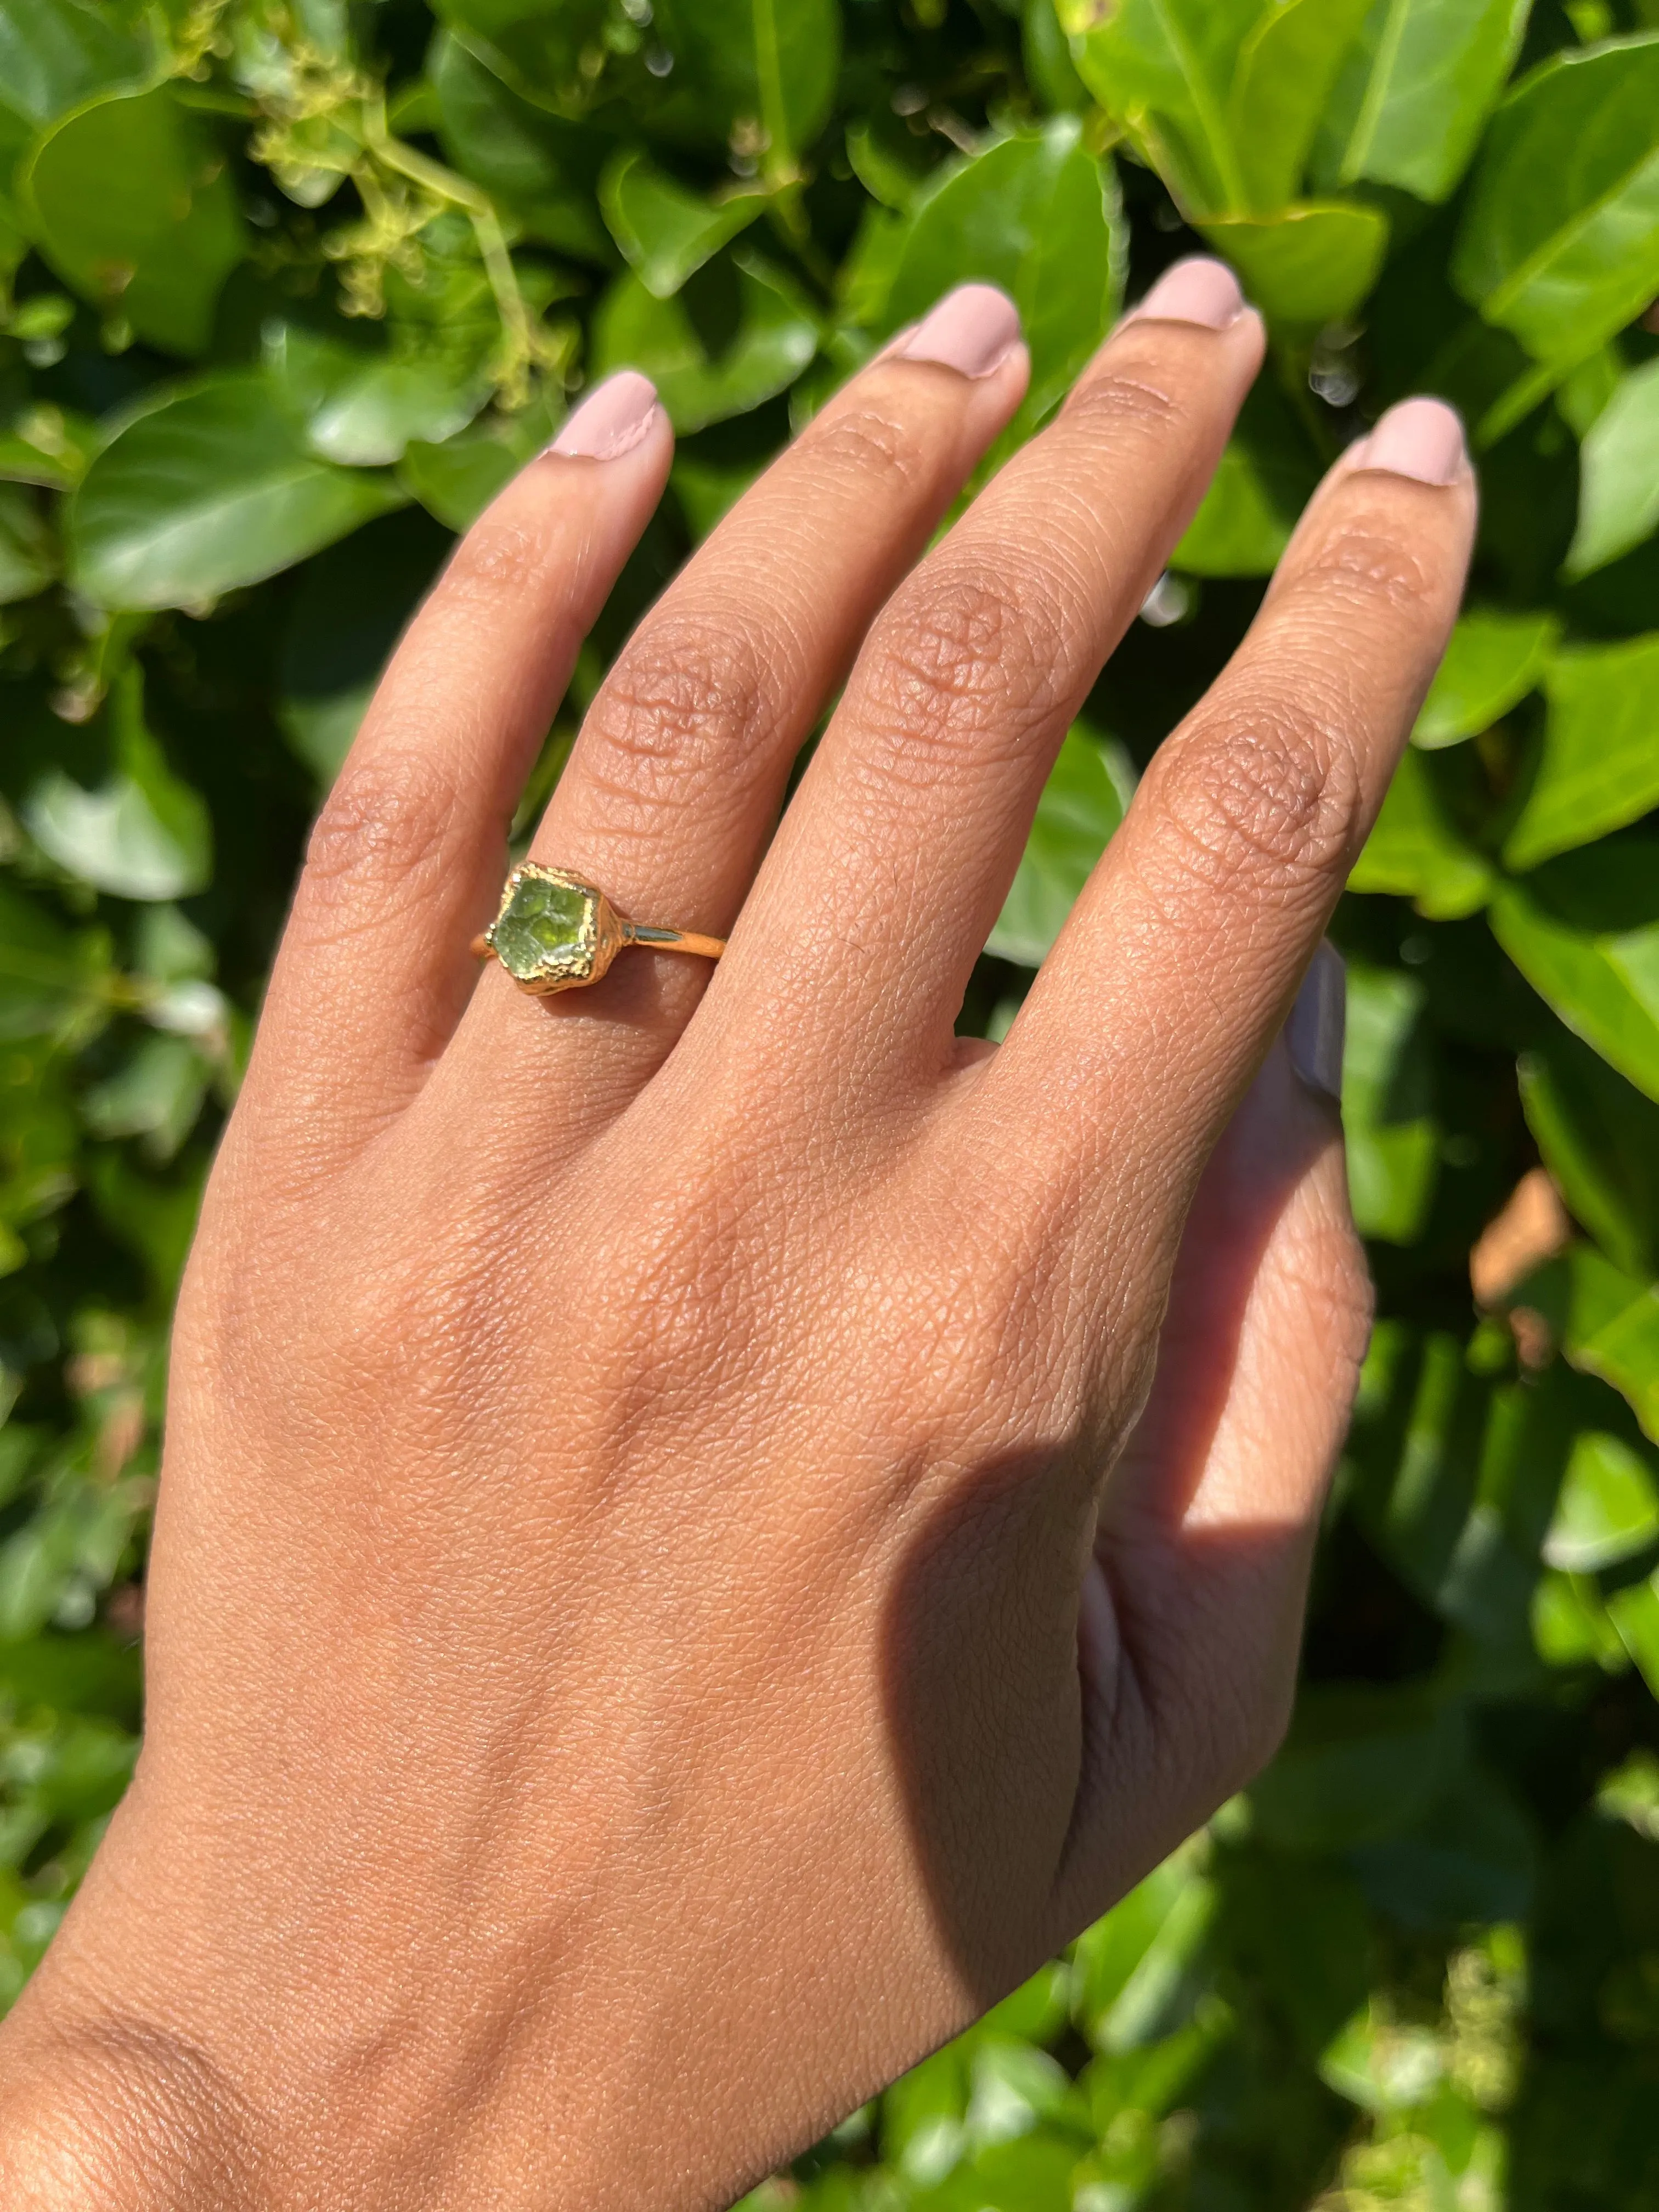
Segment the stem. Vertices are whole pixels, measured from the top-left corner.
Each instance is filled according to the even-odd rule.
[[[775,191],[793,179],[793,161],[787,133],[775,0],[750,0],[763,125],[769,137],[765,161],[769,179]]]
[[[362,102],[364,142],[369,151],[388,169],[415,184],[441,202],[458,207],[469,216],[508,343],[516,386],[519,374],[528,368],[534,357],[534,343],[529,316],[516,280],[504,233],[491,199],[476,186],[392,135],[386,125],[383,90]]]

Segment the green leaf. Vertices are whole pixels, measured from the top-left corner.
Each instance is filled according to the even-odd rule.
[[[1659,1109],[1569,1031],[1556,1030],[1521,1059],[1517,1073],[1523,1110],[1542,1157],[1571,1212],[1619,1267],[1632,1275],[1659,1275]]]
[[[1024,854],[987,950],[1003,958],[1034,968],[1041,964],[1054,942],[1076,898],[1122,817],[1133,788],[1133,772],[1119,748],[1107,748],[1081,723],[1068,731],[1042,792]]]
[[[0,483],[0,605],[30,598],[45,587],[56,574],[57,564],[51,533],[36,502],[24,491]]]
[[[1520,1919],[1528,1910],[1536,1873],[1537,1845],[1530,1823],[1498,1775],[1464,1759],[1406,1832],[1356,1846],[1351,1861],[1372,1902],[1408,1929],[1455,1929],[1465,1923]]]
[[[428,58],[428,78],[438,102],[438,134],[447,159],[512,213],[527,236],[589,261],[615,265],[611,245],[592,202],[596,179],[612,142],[598,126],[546,112],[511,88],[451,33],[440,32]]]
[[[1599,1814],[1626,1823],[1633,1831],[1650,1841],[1659,1838],[1659,1759],[1650,1750],[1638,1749],[1602,1779],[1596,1791],[1595,1806]]]
[[[1249,207],[1268,213],[1295,199],[1341,65],[1372,5],[1372,0],[1279,0],[1263,14],[1243,43],[1229,100],[1230,134],[1240,161]]]
[[[1659,33],[1555,55],[1526,77],[1498,109],[1487,137],[1451,265],[1452,280],[1487,322],[1510,331],[1535,359],[1560,372],[1585,358],[1640,313],[1659,290]]]
[[[0,434],[0,481],[33,484],[53,490],[67,490],[78,482],[92,454],[103,442],[98,426],[88,418],[49,405],[33,407]]]
[[[1627,1305],[1593,1333],[1568,1342],[1568,1355],[1576,1367],[1609,1383],[1625,1396],[1648,1437],[1659,1442],[1659,1289],[1650,1284],[1635,1287]]]
[[[9,1042],[73,1031],[95,1024],[100,1009],[106,1001],[110,970],[108,945],[100,933],[75,936],[4,877],[0,877],[0,1039]]]
[[[883,2096],[881,2141],[884,2158],[911,2180],[925,2185],[948,2172],[961,2152],[961,2125],[968,2098],[966,2054],[960,2042],[932,2054],[891,2084]]]
[[[1515,1485],[1511,1454],[1507,1484],[1496,1472],[1504,1456],[1491,1379],[1477,1371],[1462,1340],[1446,1330],[1420,1333],[1392,1318],[1377,1324],[1366,1359],[1345,1467],[1355,1516],[1371,1545],[1424,1604],[1494,1643],[1504,1640],[1506,1597],[1523,1599],[1523,1592],[1497,1587],[1509,1531],[1493,1498]],[[1547,1450],[1552,1423],[1536,1417],[1528,1426]],[[1543,1471],[1551,1490],[1559,1466]]]
[[[232,589],[276,573],[402,501],[404,495],[388,477],[343,469],[316,459],[307,448],[301,425],[282,408],[269,381],[259,374],[238,374],[176,391],[121,429],[91,467],[69,506],[69,571],[75,586],[99,605],[134,608],[202,605]]]
[[[885,208],[872,204],[866,209],[852,245],[841,267],[837,282],[837,305],[845,321],[860,331],[880,324],[908,233],[904,219]]]
[[[1252,391],[1198,512],[1171,556],[1170,568],[1188,574],[1213,577],[1251,577],[1268,574],[1275,568],[1320,473],[1305,439],[1275,389],[1264,380]]]
[[[1069,2075],[1053,2057],[1024,2040],[994,2033],[982,2021],[974,2039],[969,2063],[970,2096],[963,2128],[970,2148],[979,2148],[1026,2135],[1040,2123],[1077,2117],[1075,2097]]]
[[[128,775],[120,776],[97,792],[88,793],[55,771],[38,784],[26,805],[23,817],[33,836],[47,854],[76,877],[117,895],[137,900],[173,898],[202,888],[201,867],[160,817],[143,787]]]
[[[1261,0],[1056,0],[1079,75],[1109,114],[1120,124],[1193,215],[1216,215],[1249,205],[1244,164],[1234,135],[1230,108],[1235,72],[1245,41],[1263,10]]]
[[[1626,837],[1546,863],[1522,884],[1505,885],[1492,904],[1492,926],[1499,943],[1533,987],[1565,1023],[1650,1098],[1659,1099],[1659,838]]]
[[[756,479],[765,463],[753,456],[726,465],[683,453],[675,458],[671,481],[693,536],[699,543],[708,535]]]
[[[691,275],[765,210],[767,199],[757,192],[738,193],[712,204],[684,189],[636,149],[622,149],[609,165],[599,184],[599,204],[616,243],[646,288],[657,299],[671,298]]]
[[[1377,279],[1389,240],[1389,220],[1377,208],[1331,199],[1292,204],[1269,216],[1213,218],[1199,223],[1209,244],[1232,264],[1249,299],[1274,323],[1295,329],[1312,330],[1351,318],[1368,296]]]
[[[133,952],[135,968],[146,980],[167,988],[177,984],[207,981],[215,972],[216,957],[212,943],[175,906],[163,904],[148,907],[137,920]]]
[[[1322,136],[1318,167],[1334,185],[1365,181],[1400,187],[1428,202],[1440,202],[1450,195],[1475,149],[1482,126],[1513,65],[1527,22],[1530,0],[1374,0],[1364,31],[1337,83]]]
[[[1401,759],[1377,820],[1348,880],[1351,890],[1411,896],[1421,915],[1434,920],[1455,920],[1479,910],[1491,896],[1495,878],[1490,863],[1465,842],[1454,826],[1426,756],[1409,748]]]
[[[1626,369],[1620,342],[1613,338],[1574,367],[1558,385],[1554,397],[1556,410],[1582,441],[1613,398]]]
[[[281,394],[285,410],[304,417],[307,445],[320,458],[349,465],[374,466],[397,463],[413,440],[441,444],[471,422],[490,394],[488,365],[463,353],[414,352],[351,343],[290,322],[272,322],[264,331],[264,361]]]
[[[1441,750],[1485,732],[1508,713],[1540,684],[1560,634],[1559,622],[1548,614],[1514,614],[1482,611],[1466,613],[1458,622],[1412,734],[1412,744],[1425,750]]]
[[[1142,2046],[1155,2034],[1173,1991],[1213,1917],[1217,1901],[1214,1887],[1203,1875],[1204,1850],[1200,1838],[1171,1855],[1079,1939],[1074,1952],[1074,2008],[1087,2039],[1100,2051],[1125,2052]]]
[[[1025,0],[1022,13],[1022,56],[1027,80],[1041,106],[1048,112],[1083,112],[1090,106],[1090,95],[1072,60],[1069,47],[1055,11],[1054,0]]]
[[[1348,1848],[1405,1829],[1426,1809],[1466,1753],[1466,1734],[1458,1714],[1412,1687],[1382,1688],[1357,1685],[1304,1688],[1285,1747],[1249,1791],[1256,1826],[1266,1840],[1284,1850],[1316,1851]]]
[[[1531,1605],[1531,1627],[1537,1654],[1547,1667],[1568,1667],[1595,1663],[1611,1674],[1623,1671],[1629,1664],[1628,1654],[1593,1582],[1552,1571],[1540,1579]]]
[[[1443,2078],[1444,2062],[1437,2038],[1430,2028],[1377,2020],[1369,2002],[1342,2029],[1319,2057],[1319,2075],[1328,2087],[1364,2111],[1382,2114],[1404,2112],[1421,2105]]]
[[[1624,375],[1583,435],[1580,459],[1580,499],[1577,526],[1563,572],[1574,580],[1595,572],[1650,538],[1659,526],[1659,359]]]
[[[936,164],[926,149],[890,111],[877,112],[848,123],[846,132],[846,155],[854,174],[878,208],[892,212],[906,213]]]
[[[1653,1577],[1615,1592],[1607,1601],[1607,1614],[1653,1696],[1659,1699],[1659,1582]]]
[[[292,749],[311,770],[320,790],[331,783],[398,639],[433,582],[453,542],[426,515],[412,508],[372,521],[358,536],[325,550],[305,565],[289,602],[278,671],[278,719]]]
[[[1194,518],[1171,555],[1170,567],[1187,574],[1215,577],[1249,577],[1270,574],[1289,542],[1298,507],[1241,438],[1234,437],[1226,447]]]
[[[466,530],[522,466],[547,447],[558,425],[544,403],[513,416],[493,415],[436,445],[415,440],[408,446],[398,470],[398,480],[434,517],[453,531]]]
[[[696,96],[701,117],[721,143],[745,126],[760,130],[763,173],[787,177],[823,128],[834,100],[841,54],[841,19],[837,0],[657,0],[654,27],[675,59],[675,74]]]
[[[1659,1442],[1659,1284],[1628,1276],[1590,1245],[1577,1244],[1528,1278],[1519,1294],[1525,1304],[1542,1312],[1572,1367],[1607,1384],[1624,1396],[1646,1437]]]
[[[88,0],[0,0],[0,104],[39,128],[96,94],[138,82],[150,75],[155,60],[149,39],[123,17],[123,10]]]
[[[1014,433],[1032,427],[1060,401],[1109,327],[1121,297],[1124,238],[1115,173],[1088,149],[1075,117],[1053,118],[1040,133],[1008,137],[944,172],[918,202],[900,247],[881,326],[888,331],[922,317],[948,289],[977,279],[1001,286],[1018,305],[1032,364],[1030,386]]]
[[[592,100],[592,75],[582,64],[601,45],[608,13],[606,0],[563,0],[555,8],[540,0],[436,0],[433,12],[499,78],[560,120],[580,118]]]
[[[1431,1064],[1419,1028],[1427,995],[1419,978],[1351,961],[1347,972],[1347,1017],[1342,1082],[1342,1104],[1351,1196],[1356,1224],[1364,1234],[1396,1243],[1410,1243],[1419,1235],[1435,1191],[1442,1139],[1432,1109]]]
[[[30,241],[24,231],[20,213],[7,192],[6,185],[17,160],[27,143],[27,135],[20,127],[17,143],[10,143],[6,131],[7,111],[0,107],[0,287],[9,292],[15,274],[25,261],[30,251]]]
[[[1576,1439],[1551,1523],[1544,1539],[1541,1555],[1551,1567],[1571,1572],[1587,1573],[1630,1558],[1659,1539],[1659,1492],[1656,1492],[1654,1455],[1639,1453],[1623,1439],[1607,1433],[1588,1431]]]
[[[45,134],[21,174],[25,202],[41,252],[64,281],[94,303],[124,319],[137,335],[166,349],[189,356],[206,349],[221,286],[246,250],[246,234],[221,152],[202,124],[165,88],[147,93],[106,96],[68,115]]]
[[[139,901],[171,900],[203,890],[211,876],[211,826],[201,798],[171,773],[161,749],[143,720],[143,677],[136,664],[122,672],[111,697],[116,775],[97,792],[86,791],[54,769],[35,787],[24,807],[24,820],[36,842],[60,866],[100,890]]]
[[[1508,866],[1520,871],[1632,823],[1659,802],[1659,633],[1615,646],[1565,648],[1556,655],[1544,675],[1548,711],[1541,756],[1523,807],[1505,842],[1503,856]]]
[[[143,1040],[125,1066],[83,1094],[81,1112],[92,1134],[107,1139],[136,1137],[143,1139],[148,1158],[167,1161],[176,1154],[197,1121],[208,1090],[211,1070],[200,1052],[182,1036],[151,1036]]]
[[[979,2025],[989,2036],[1015,2038],[1023,2042],[1047,2046],[1060,2038],[1068,2021],[1071,2007],[1071,1977],[1063,1961],[1051,1961],[984,2014]]]
[[[744,250],[732,258],[735,299],[730,303],[731,334],[720,349],[713,349],[687,307],[700,304],[687,289],[669,301],[656,300],[631,270],[611,286],[594,318],[592,373],[595,381],[623,366],[637,367],[651,377],[676,430],[684,434],[748,411],[787,388],[811,359],[818,346],[818,327],[811,309],[789,281]]]

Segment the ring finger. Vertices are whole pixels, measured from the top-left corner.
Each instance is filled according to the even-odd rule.
[[[775,821],[794,757],[868,625],[1024,392],[1029,367],[1013,304],[990,286],[969,285],[947,296],[922,324],[853,380],[736,506],[635,633],[597,697],[533,842],[532,857],[595,884],[632,920],[722,936],[732,927]],[[495,1066],[509,1049],[531,1060],[539,1141],[548,1133],[547,1101],[565,1097],[583,1127],[628,1097],[673,1043],[708,976],[701,961],[635,951],[596,987],[535,1006],[500,975],[484,978],[452,1053],[453,1082],[470,1090],[479,1053]],[[580,1059],[579,1086],[565,1073]]]

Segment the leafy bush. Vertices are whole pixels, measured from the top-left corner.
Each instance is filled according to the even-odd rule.
[[[1320,1559],[1296,1725],[1275,1767],[1054,1965],[751,2201],[845,2207],[1651,2207],[1659,2194],[1659,34],[1654,0],[40,0],[0,1],[0,656],[6,732],[0,776],[0,1978],[11,1995],[40,1953],[131,1767],[140,1591],[168,1311],[210,1146],[233,1091],[304,831],[390,643],[459,530],[550,432],[578,382],[631,361],[653,375],[682,436],[671,495],[586,652],[524,808],[544,795],[609,653],[650,596],[786,436],[893,328],[966,276],[1003,283],[1025,313],[1036,374],[1013,439],[1041,422],[1130,292],[1202,242],[1231,257],[1273,325],[1273,356],[1204,507],[1065,749],[963,1018],[1004,1025],[1151,750],[1233,647],[1317,472],[1391,398],[1430,388],[1462,407],[1478,446],[1486,514],[1469,608],[1335,925],[1352,978],[1345,1101],[1357,1213],[1370,1241],[1382,1313]]]

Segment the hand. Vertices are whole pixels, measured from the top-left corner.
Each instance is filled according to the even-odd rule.
[[[1448,634],[1470,544],[1475,494],[1454,417],[1430,401],[1398,409],[1321,489],[1235,661],[1161,752],[1001,1048],[956,1040],[952,1024],[1062,733],[1185,527],[1263,356],[1262,330],[1218,264],[1183,264],[1109,340],[1062,410],[914,569],[944,511],[1021,399],[1028,368],[1008,303],[969,287],[848,386],[738,506],[641,625],[597,699],[532,849],[605,889],[625,915],[732,936],[720,966],[635,948],[595,988],[538,1001],[467,951],[498,898],[505,823],[586,629],[664,487],[672,438],[641,378],[603,386],[471,533],[402,645],[314,835],[243,1093],[215,1170],[180,1310],[149,1601],[149,1725],[138,1775],[63,1931],[1,2040],[0,2196],[9,2207],[718,2207],[1033,1970],[1257,1769],[1285,1723],[1311,1540],[1366,1336],[1368,1291],[1347,1209],[1336,1113],[1340,972],[1324,954],[1277,1042]],[[792,762],[849,663],[845,694],[775,836]]]

